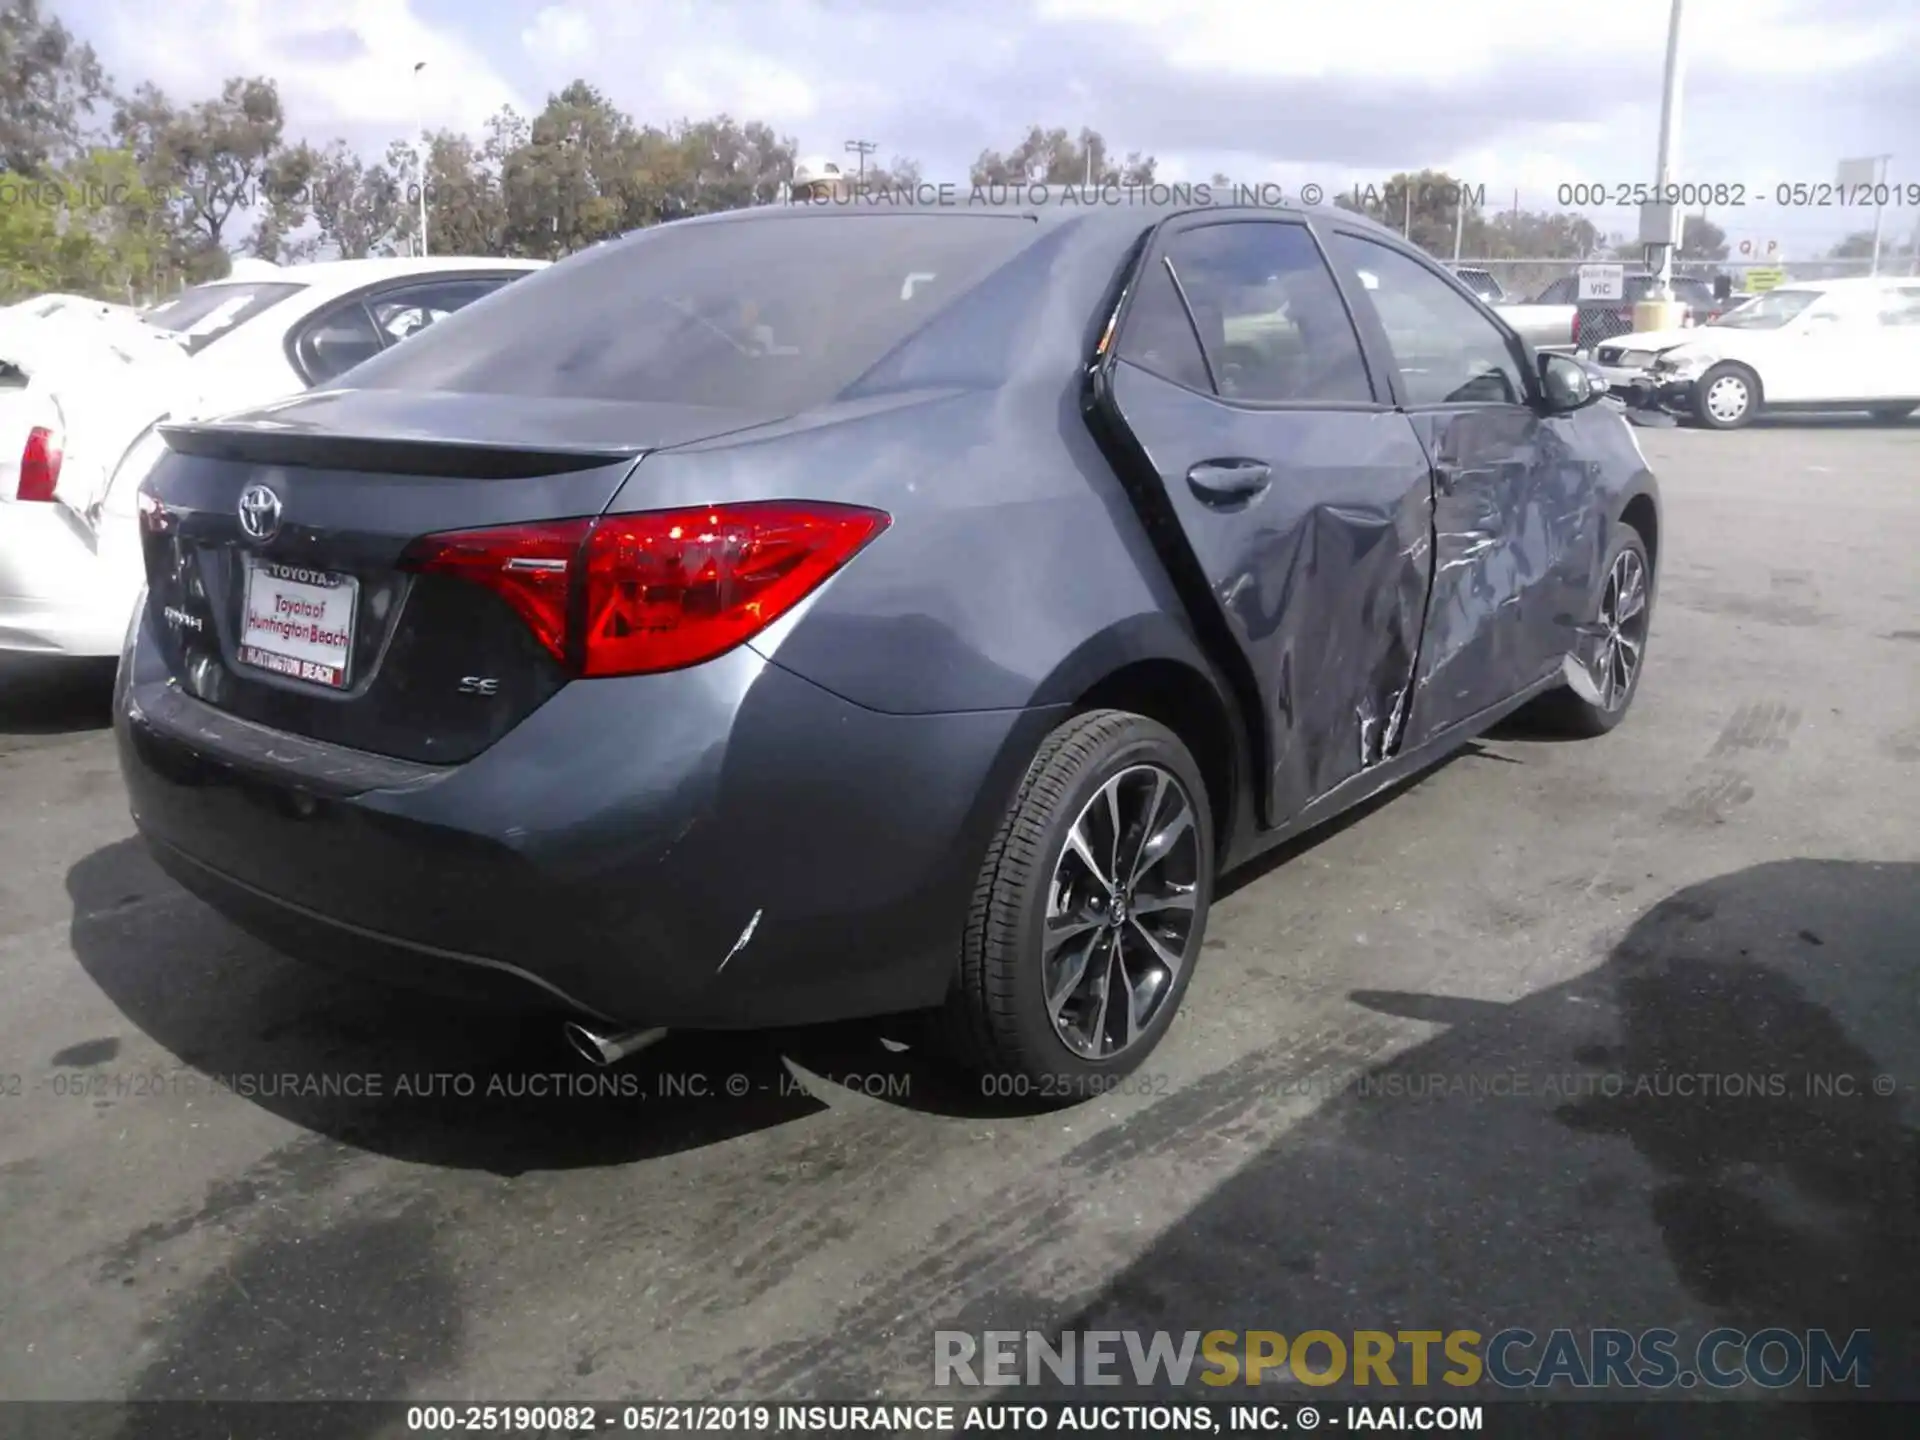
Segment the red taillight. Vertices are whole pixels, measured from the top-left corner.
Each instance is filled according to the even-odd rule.
[[[17,497],[21,501],[50,502],[54,500],[63,458],[62,442],[57,433],[45,427],[33,427],[24,445],[20,462]]]
[[[564,662],[567,658],[568,616],[572,581],[582,543],[594,523],[588,518],[553,523],[499,526],[472,531],[425,536],[411,544],[400,562],[402,569],[446,575],[481,585],[503,598],[519,615],[545,649]]]
[[[714,658],[757,634],[805,598],[891,522],[883,512],[842,505],[779,501],[636,513],[539,525],[510,526],[424,537],[409,547],[402,568],[454,576],[488,587],[509,601],[549,651],[583,676],[610,676],[677,669]]]
[[[1580,315],[1577,309],[1572,322],[1572,329],[1571,340],[1576,346],[1579,340],[1580,328]]]

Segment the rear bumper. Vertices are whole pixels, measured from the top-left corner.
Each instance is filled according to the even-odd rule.
[[[100,552],[84,521],[57,503],[0,502],[0,650],[93,657],[118,655],[141,583],[138,570],[119,564],[117,551]]]
[[[387,983],[499,999],[528,1008],[578,1010],[625,1022],[711,1029],[807,1023],[937,1004],[949,985],[980,856],[1033,751],[1059,712],[1041,709],[891,717],[853,705],[743,648],[706,665],[664,675],[572,683],[484,753],[459,766],[425,767],[278,736],[182,696],[163,676],[144,617],[116,687],[116,727],[135,820],[165,869],[236,922],[292,956],[366,972]]]

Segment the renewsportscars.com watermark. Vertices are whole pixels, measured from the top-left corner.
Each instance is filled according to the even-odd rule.
[[[935,1331],[933,1372],[935,1387],[1084,1386],[1250,1386],[1286,1380],[1310,1386],[1475,1386],[1485,1382],[1506,1390],[1691,1389],[1871,1387],[1871,1333],[1857,1329],[1839,1340],[1826,1330],[1715,1328],[1688,1344],[1672,1329],[1554,1329],[1543,1335],[1515,1326],[1486,1335],[1474,1330],[1308,1330],[1291,1335],[1269,1330],[1153,1331]]]

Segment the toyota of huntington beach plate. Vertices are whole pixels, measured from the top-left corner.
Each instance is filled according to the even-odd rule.
[[[353,577],[248,556],[246,565],[243,621],[238,658],[247,665],[285,676],[338,689],[347,686],[359,582]]]

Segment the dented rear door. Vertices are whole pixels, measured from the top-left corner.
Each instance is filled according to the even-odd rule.
[[[1097,403],[1131,453],[1124,468],[1195,619],[1230,667],[1253,731],[1266,824],[1282,824],[1315,799],[1396,752],[1400,742],[1428,596],[1431,540],[1430,465],[1409,421],[1374,387],[1345,301],[1309,229],[1296,221],[1197,217],[1164,228],[1130,287],[1116,342],[1097,376]]]

